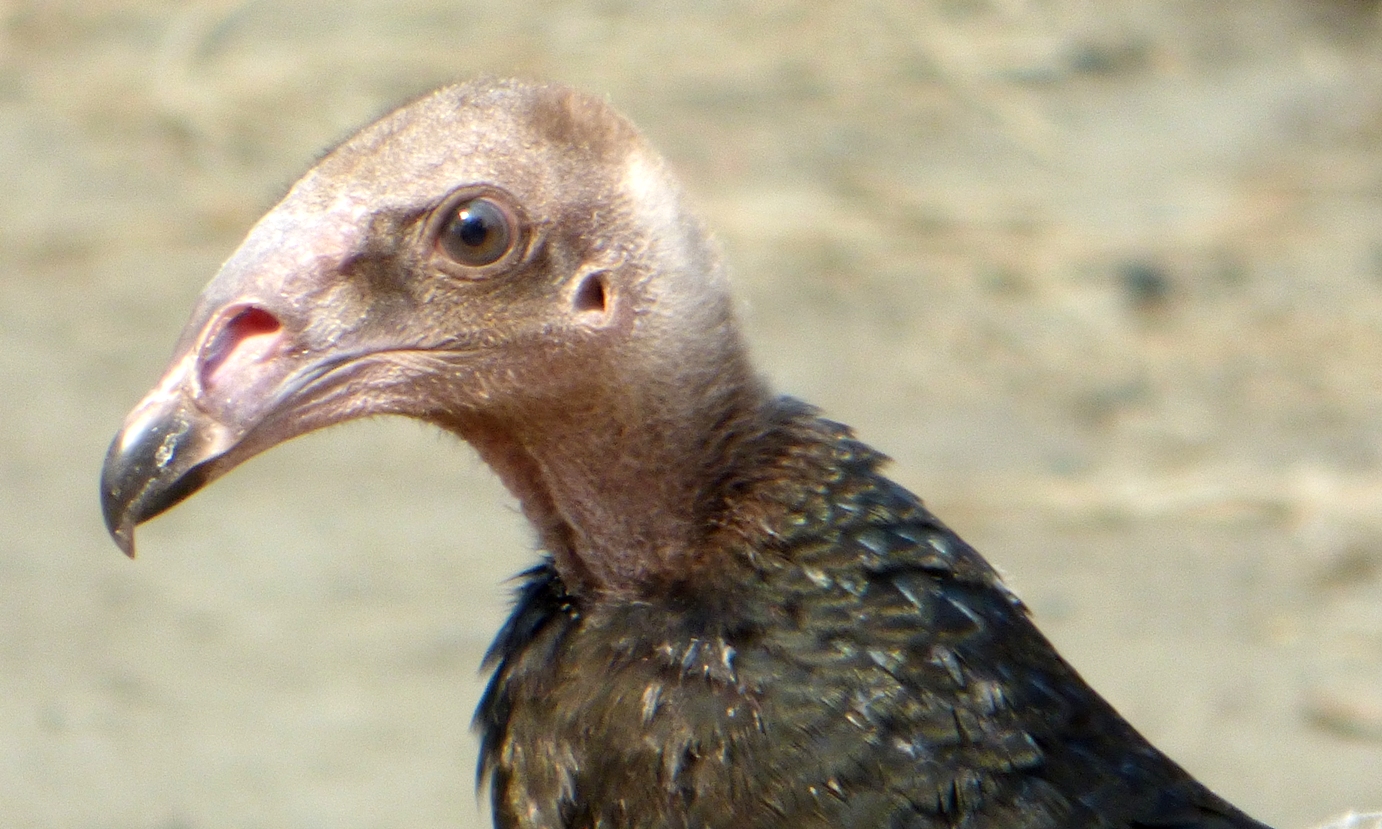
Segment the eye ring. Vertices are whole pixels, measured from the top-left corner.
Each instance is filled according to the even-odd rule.
[[[442,211],[434,233],[434,246],[438,254],[453,263],[468,268],[482,268],[500,261],[516,247],[520,236],[519,224],[511,210],[494,196],[481,192],[472,192],[451,201]]]

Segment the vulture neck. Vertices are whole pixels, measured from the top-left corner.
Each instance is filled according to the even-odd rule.
[[[648,369],[648,376],[628,376],[613,370],[591,395],[551,402],[520,418],[498,419],[452,428],[476,448],[519,500],[570,594],[579,597],[635,598],[673,583],[688,583],[707,573],[726,572],[729,552],[718,542],[714,531],[722,525],[728,485],[745,477],[741,467],[751,464],[752,444],[764,433],[770,397],[750,367],[736,334],[722,350],[698,369],[665,365]]]

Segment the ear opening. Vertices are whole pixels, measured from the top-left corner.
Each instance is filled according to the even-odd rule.
[[[579,315],[593,314],[604,317],[608,314],[609,295],[604,272],[595,272],[585,275],[572,296],[572,308]]]

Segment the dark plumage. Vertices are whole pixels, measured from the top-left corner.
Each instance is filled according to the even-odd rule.
[[[767,393],[746,362],[717,258],[664,166],[631,126],[599,101],[559,87],[505,82],[452,86],[400,109],[331,152],[260,222],[206,290],[163,381],[132,413],[111,448],[101,482],[106,521],[120,546],[132,553],[134,528],[255,453],[305,431],[361,416],[394,412],[434,422],[472,443],[519,499],[544,548],[486,661],[495,671],[476,718],[500,827],[1260,827],[1207,790],[1138,735],[1056,654],[988,563],[879,470],[885,458],[803,404]]]

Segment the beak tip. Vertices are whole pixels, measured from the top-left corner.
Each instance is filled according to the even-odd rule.
[[[110,535],[118,548],[129,558],[134,559],[136,555],[134,540],[134,529],[133,522],[125,521],[122,525],[109,528]]]
[[[159,420],[130,437],[121,432],[113,441],[103,466],[101,478],[101,505],[106,528],[117,547],[130,558],[135,558],[135,527],[171,508],[202,487],[216,474],[214,464],[198,448],[198,442],[207,435],[198,431],[194,421],[175,415]]]
[[[108,480],[103,480],[101,496],[103,514],[107,531],[118,548],[128,557],[134,558],[134,533],[135,521],[131,513],[131,504],[120,498],[120,491],[118,487],[112,487]],[[108,461],[103,477],[109,478],[110,463]]]

